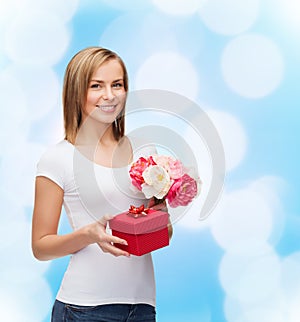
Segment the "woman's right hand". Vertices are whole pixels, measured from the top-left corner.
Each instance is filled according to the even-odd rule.
[[[88,225],[83,228],[86,231],[91,244],[93,243],[97,243],[103,252],[111,254],[115,256],[125,256],[129,257],[130,255],[129,253],[118,248],[114,244],[118,244],[127,245],[127,241],[123,239],[111,235],[106,232],[107,222],[114,217],[110,215],[104,215],[100,220],[94,223]]]

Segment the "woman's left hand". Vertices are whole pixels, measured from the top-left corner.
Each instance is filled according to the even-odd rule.
[[[162,200],[162,202],[157,204],[155,198],[153,197],[148,201],[148,205],[146,206],[149,208],[154,209],[159,211],[168,212],[168,210],[167,205],[165,200]],[[173,229],[172,224],[169,217],[168,229],[169,237],[170,240],[173,234]]]

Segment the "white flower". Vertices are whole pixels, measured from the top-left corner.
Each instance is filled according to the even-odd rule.
[[[154,196],[159,199],[161,199],[167,194],[169,190],[171,185],[171,181],[170,177],[168,173],[163,167],[156,165],[152,165],[145,169],[143,173],[143,177],[145,182],[142,186],[142,191],[148,199],[153,197]]]

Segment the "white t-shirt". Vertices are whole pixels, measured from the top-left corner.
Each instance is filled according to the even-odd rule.
[[[131,204],[138,205],[145,203],[145,199],[139,199],[142,194],[134,194],[130,188],[129,166],[114,169],[95,164],[79,153],[72,144],[65,140],[47,150],[42,156],[37,167],[37,176],[44,176],[50,179],[64,190],[64,197],[63,204],[70,223],[74,230],[93,222],[106,214],[116,214],[127,210]],[[104,253],[97,244],[92,244],[72,255],[56,299],[63,302],[78,305],[96,305],[118,303],[128,303],[132,304],[143,303],[155,306],[155,281],[151,253],[142,256],[116,257],[108,253]],[[134,160],[141,156],[146,156],[156,153],[155,147],[145,146],[134,153]],[[133,151],[136,151],[134,140],[130,139]]]

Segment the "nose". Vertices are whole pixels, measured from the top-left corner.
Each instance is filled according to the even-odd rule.
[[[108,85],[105,89],[105,91],[103,95],[103,99],[108,100],[112,100],[115,96],[113,92],[111,87],[109,86]]]

